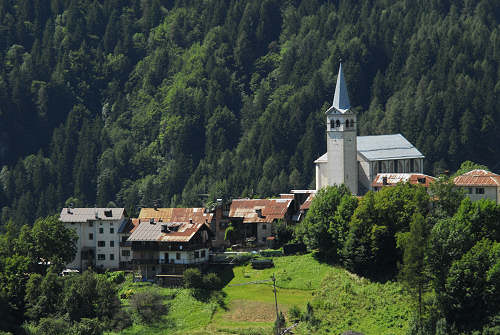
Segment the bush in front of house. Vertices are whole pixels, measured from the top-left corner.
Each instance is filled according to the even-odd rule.
[[[263,250],[259,251],[259,254],[263,257],[280,257],[285,255],[281,249],[276,250],[272,249],[265,249],[267,250]]]
[[[139,292],[132,295],[130,299],[130,305],[139,318],[141,322],[145,323],[154,321],[162,315],[167,314],[168,310],[167,306],[163,302],[163,297],[155,292],[147,291]]]

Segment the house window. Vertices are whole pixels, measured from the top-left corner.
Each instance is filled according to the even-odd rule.
[[[476,194],[484,194],[484,188],[476,188]]]
[[[469,194],[473,194],[473,188],[469,187],[467,190],[468,195]]]
[[[382,170],[382,161],[378,161],[378,173],[384,172]]]
[[[399,161],[395,160],[393,162],[393,169],[395,170],[392,170],[396,173],[398,173],[398,162]]]
[[[267,226],[264,222],[264,224],[262,224],[262,228],[263,230],[267,230]]]
[[[195,251],[194,253],[194,257],[195,259],[199,258],[199,251]]]
[[[110,234],[114,234],[114,228],[110,228]]]
[[[93,233],[89,233],[89,240],[93,240]]]
[[[176,254],[176,259],[179,260],[181,259],[181,255],[178,251]]]
[[[354,127],[354,121],[355,120],[351,119],[350,124],[351,127]]]
[[[102,234],[104,233],[104,229],[102,228],[103,227],[99,228],[99,233]]]
[[[338,120],[337,119],[335,125],[336,123],[336,127],[340,127],[340,121]]]
[[[105,260],[106,259],[105,254],[98,254],[97,257],[98,260]]]
[[[415,159],[410,159],[410,172],[415,172]]]
[[[349,120],[346,120],[345,125],[346,128],[349,128]]]
[[[335,127],[334,120],[330,120],[330,129],[333,129]]]
[[[206,252],[207,251],[203,250],[201,252],[201,258],[205,258],[206,256]]]
[[[89,221],[89,227],[93,227],[93,222],[91,221]]]
[[[114,247],[114,241],[110,241],[110,247]]]
[[[98,247],[105,247],[105,241],[98,241]]]
[[[130,250],[122,250],[122,256],[127,257],[131,256],[130,255]]]
[[[110,260],[114,260],[114,254],[110,254],[109,257],[110,255]]]

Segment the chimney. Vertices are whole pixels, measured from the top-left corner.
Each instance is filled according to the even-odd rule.
[[[387,178],[385,175],[382,179],[383,179],[383,185],[388,185]]]
[[[155,222],[153,218],[150,218],[149,221],[150,224],[155,224]]]
[[[257,214],[259,218],[263,218],[262,211],[262,209],[255,209],[255,211]]]

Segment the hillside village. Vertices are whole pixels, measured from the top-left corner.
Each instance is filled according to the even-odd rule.
[[[357,117],[350,111],[349,97],[341,64],[332,105],[326,112],[327,152],[316,160],[316,190],[295,190],[281,194],[279,198],[259,199],[218,199],[205,208],[141,208],[137,218],[129,217],[124,208],[62,208],[59,218],[67,227],[73,229],[78,235],[76,258],[67,265],[68,270],[82,271],[88,268],[103,270],[126,270],[134,272],[138,280],[147,280],[164,283],[178,283],[186,269],[193,266],[206,270],[216,254],[229,249],[233,252],[277,248],[288,242],[279,240],[276,227],[278,223],[293,227],[305,218],[316,193],[327,185],[346,185],[353,194],[361,197],[368,191],[379,191],[384,188],[406,183],[428,188],[437,178],[423,174],[424,156],[400,134],[371,136],[356,136]],[[462,189],[471,200],[490,199],[500,205],[500,175],[484,170],[472,170],[452,179],[457,189]]]

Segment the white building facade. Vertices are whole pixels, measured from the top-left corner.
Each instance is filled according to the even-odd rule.
[[[100,269],[118,269],[120,260],[120,243],[118,231],[119,227],[127,220],[124,208],[63,208],[60,215],[60,221],[64,223],[66,227],[74,230],[78,237],[76,244],[77,248],[77,252],[74,260],[65,266],[70,269],[76,269],[82,271],[90,267],[94,267]]]
[[[361,195],[372,189],[372,182],[378,173],[423,173],[423,162],[424,156],[407,140],[400,134],[369,136],[357,136],[357,117],[350,109],[350,104],[342,67],[340,64],[334,98],[332,106],[326,111],[327,125],[327,152],[315,161],[316,169],[316,190],[329,185],[336,185],[345,184],[353,194]]]
[[[500,204],[500,175],[496,174],[492,172],[480,169],[476,169],[463,174],[454,178],[454,184],[458,187],[464,190],[465,195],[473,201],[476,201],[482,199],[489,199],[494,201],[498,204]]]

